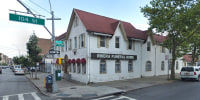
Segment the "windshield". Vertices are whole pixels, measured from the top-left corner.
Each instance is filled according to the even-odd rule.
[[[181,71],[194,71],[194,68],[192,67],[183,67]]]

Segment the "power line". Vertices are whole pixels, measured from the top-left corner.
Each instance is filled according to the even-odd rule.
[[[50,14],[51,14],[48,10],[42,7],[38,4],[34,2],[31,0],[29,0],[31,3],[37,6],[45,11]]]

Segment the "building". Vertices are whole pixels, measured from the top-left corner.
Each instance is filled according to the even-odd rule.
[[[73,9],[67,31],[65,34],[66,36],[64,53],[62,57],[66,58],[66,65],[67,73],[73,81],[74,80],[84,83],[101,82],[128,79],[168,74],[169,70],[168,68],[170,64],[171,54],[169,50],[159,45],[168,37],[156,35],[149,36],[147,31],[142,31],[137,29],[128,22],[122,21],[91,13],[83,11],[77,9]]]
[[[38,42],[37,46],[42,50],[42,52],[38,54],[42,56],[42,62],[41,60],[39,67],[40,65],[40,71],[46,72],[50,72],[51,70],[51,65],[52,59],[50,55],[49,56],[49,51],[52,45],[52,43],[50,39],[38,38]]]

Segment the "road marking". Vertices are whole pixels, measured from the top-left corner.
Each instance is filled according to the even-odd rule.
[[[3,96],[3,100],[8,100],[10,98],[7,96]]]
[[[24,100],[23,94],[18,94],[18,99],[20,100]]]
[[[120,100],[125,99],[132,100],[136,100],[136,99],[125,96],[117,96],[111,95],[113,96],[108,96],[95,99],[91,99],[94,100],[103,100],[107,99],[114,100]],[[110,99],[114,97],[117,97],[113,99]]]
[[[39,96],[34,92],[32,93],[31,93],[35,100],[41,100]]]

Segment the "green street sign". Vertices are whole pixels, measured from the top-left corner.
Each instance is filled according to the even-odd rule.
[[[63,41],[55,41],[55,45],[58,46],[64,47]]]
[[[14,21],[22,22],[27,23],[35,24],[40,25],[45,25],[45,20],[43,19],[32,17],[20,15],[14,14],[12,14],[10,12],[9,16],[9,20]]]
[[[55,41],[56,44],[63,44],[63,41]]]

